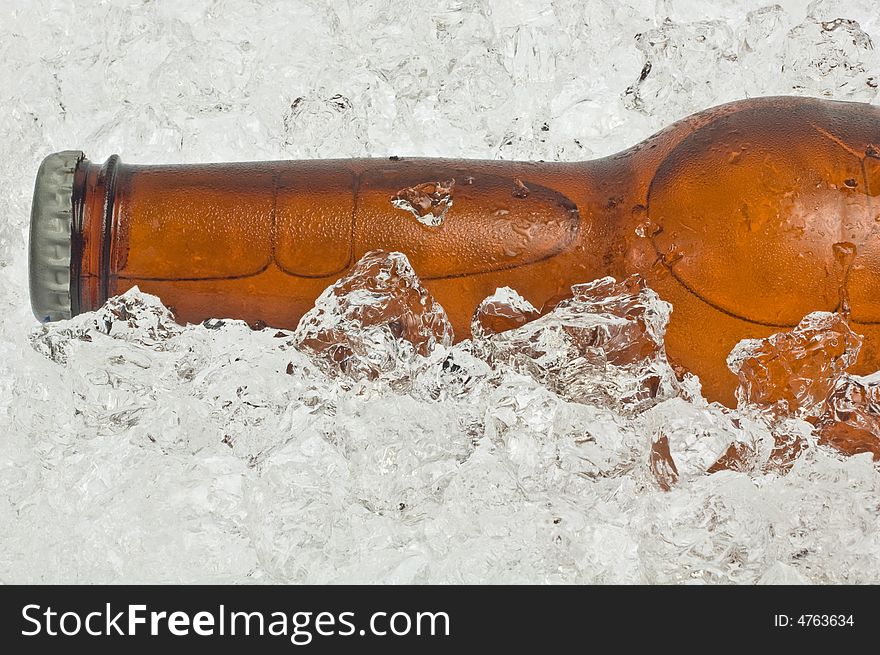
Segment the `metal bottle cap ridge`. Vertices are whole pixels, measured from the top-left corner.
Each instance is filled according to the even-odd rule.
[[[38,321],[45,322],[71,318],[70,274],[71,270],[71,240],[73,229],[73,206],[72,199],[75,169],[78,163],[85,157],[83,152],[70,150],[51,154],[43,160],[36,176],[31,215],[29,247],[29,283],[32,310]]]

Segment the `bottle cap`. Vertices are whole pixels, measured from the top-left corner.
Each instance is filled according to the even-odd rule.
[[[73,231],[73,206],[72,199],[75,168],[85,155],[80,151],[62,151],[48,156],[43,161],[36,176],[30,225],[29,260],[30,296],[32,309],[37,319],[45,322],[71,318],[70,274],[71,266],[71,239]]]

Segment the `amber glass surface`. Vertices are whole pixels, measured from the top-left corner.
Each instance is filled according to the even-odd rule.
[[[853,328],[867,337],[855,372],[880,369],[880,108],[864,104],[777,96],[734,102],[689,117],[616,156],[579,163],[544,163],[406,158],[157,166],[126,165],[113,158],[101,165],[84,161],[78,170],[75,202],[81,258],[76,263],[75,311],[86,311],[135,285],[162,298],[184,323],[222,315],[292,329],[317,296],[368,251],[376,248],[405,252],[427,287],[448,311],[458,339],[467,338],[475,307],[499,286],[512,286],[538,308],[576,283],[637,272],[674,308],[666,343],[671,361],[701,376],[707,397],[732,405],[736,378],[725,367],[726,356],[739,339],[761,337],[794,325],[811,310],[840,310],[842,299],[848,300]],[[451,204],[440,226],[426,225],[391,201],[404,189],[452,181]]]

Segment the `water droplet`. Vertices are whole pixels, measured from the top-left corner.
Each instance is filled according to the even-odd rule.
[[[866,148],[865,153],[867,157],[873,158],[880,159],[880,146],[875,145],[870,143]]]
[[[857,249],[856,245],[850,242],[839,242],[832,245],[832,248],[835,259],[841,269],[839,292],[840,301],[839,306],[839,312],[847,318],[850,314],[850,304],[848,294],[848,285],[850,273],[854,259],[857,253]]]
[[[851,188],[856,188],[858,185],[857,181],[853,178],[846,178],[843,183],[846,187]]]
[[[742,151],[736,151],[730,152],[727,159],[728,163],[733,164],[738,164],[741,159],[742,155]]]
[[[530,189],[518,178],[514,178],[513,183],[513,188],[512,195],[517,198],[526,198],[530,193]]]
[[[670,271],[665,262],[664,256],[659,255],[650,266],[650,275],[652,280],[658,280],[666,277],[670,275]]]
[[[526,239],[530,237],[530,230],[533,224],[529,220],[525,218],[520,217],[513,221],[512,226],[513,231]]]
[[[833,244],[832,248],[835,259],[841,266],[848,270],[857,252],[857,247],[852,242],[840,242]]]
[[[668,267],[672,266],[683,258],[684,254],[679,250],[675,244],[673,244],[668,248],[666,252],[661,255],[664,264]]]
[[[635,227],[635,233],[640,237],[650,238],[658,235],[663,232],[663,227],[648,218]]]

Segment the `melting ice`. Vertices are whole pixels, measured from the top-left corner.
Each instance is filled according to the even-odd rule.
[[[431,227],[436,227],[442,224],[453,203],[454,178],[444,181],[428,182],[399,190],[391,199],[391,203],[394,207],[409,212],[422,224]]]

